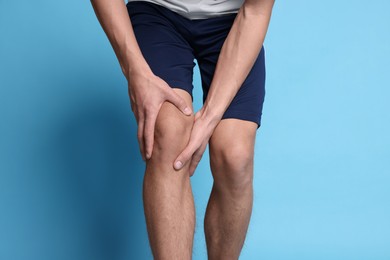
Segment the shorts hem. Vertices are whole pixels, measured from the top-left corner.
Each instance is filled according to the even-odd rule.
[[[221,120],[224,119],[232,118],[244,120],[253,122],[257,124],[257,129],[259,129],[261,125],[261,114],[260,117],[258,115],[241,111],[227,111],[223,116]]]

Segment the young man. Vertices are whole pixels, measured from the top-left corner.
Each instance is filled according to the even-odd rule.
[[[144,209],[151,248],[155,259],[191,259],[195,222],[194,204],[190,179],[208,144],[211,168],[214,181],[206,212],[204,224],[209,259],[238,259],[244,242],[252,210],[253,190],[253,164],[255,137],[260,124],[265,91],[265,72],[263,44],[275,0],[128,0],[126,6],[123,0],[91,0],[95,13],[113,48],[127,80],[132,110],[138,125],[138,138],[141,154],[146,163],[143,190]],[[192,111],[192,77],[196,58],[201,74],[203,93],[203,107],[194,115]]]

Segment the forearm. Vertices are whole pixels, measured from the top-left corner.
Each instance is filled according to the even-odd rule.
[[[241,86],[254,64],[257,57],[261,50],[268,27],[274,1],[272,0],[246,0],[241,7],[238,13],[227,37],[222,47],[218,60],[209,92],[204,105],[205,115],[215,121],[219,121]]]
[[[146,72],[150,72],[150,69],[142,54],[135,37],[133,29],[126,6],[123,0],[90,0],[96,15],[113,48],[121,67],[123,73],[127,79],[129,74],[134,71]]]

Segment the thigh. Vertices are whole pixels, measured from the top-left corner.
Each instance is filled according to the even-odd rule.
[[[240,88],[225,112],[222,119],[231,118],[235,118],[249,121],[257,123],[257,129],[260,127],[264,100],[265,96],[265,63],[264,46],[260,52],[254,64],[247,77],[242,84]]]
[[[171,15],[167,14],[166,10],[159,5],[143,1],[131,1],[126,4],[129,15],[137,42],[146,61],[155,75],[158,76],[168,83],[173,88],[179,88],[188,92],[192,98],[192,94],[193,86],[192,82],[193,78],[193,69],[195,65],[192,48],[177,29],[175,22],[176,17]]]
[[[263,46],[255,62],[248,75],[225,112],[222,119],[232,118],[244,120],[253,122],[257,124],[257,128],[259,128],[261,124],[261,119],[265,94],[265,51]],[[218,18],[218,23],[214,24],[217,20],[204,21],[204,26],[216,33],[209,33],[201,36],[202,39],[197,46],[200,51],[195,53],[198,61],[201,76],[203,92],[203,102],[206,100],[208,93],[214,74],[220,51],[234,21],[234,14],[233,16],[229,16]]]

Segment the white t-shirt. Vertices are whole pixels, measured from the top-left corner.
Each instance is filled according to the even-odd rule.
[[[145,1],[157,4],[165,7],[189,19],[204,19],[223,15],[233,13],[237,13],[242,4],[243,4],[244,0],[180,0],[127,0],[127,2],[136,1]]]

